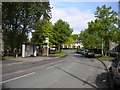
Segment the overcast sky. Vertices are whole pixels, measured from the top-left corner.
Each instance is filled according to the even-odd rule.
[[[95,19],[94,14],[96,10],[96,7],[99,6],[101,7],[102,5],[111,6],[114,11],[118,12],[118,0],[114,0],[114,3],[113,0],[106,0],[107,1],[111,1],[109,2],[104,2],[105,0],[103,2],[91,2],[89,1],[88,3],[88,0],[85,1],[87,2],[79,2],[79,0],[78,1],[74,0],[75,1],[69,0],[69,3],[68,0],[65,0],[61,2],[59,1],[53,0],[51,1],[50,2],[51,7],[53,7],[52,12],[52,18],[51,20],[53,24],[58,20],[61,19],[69,23],[71,28],[73,28],[73,34],[77,34],[81,32],[79,31],[86,29],[88,27],[87,24],[89,22]],[[95,0],[91,0],[93,1]],[[101,0],[97,0],[99,1]]]

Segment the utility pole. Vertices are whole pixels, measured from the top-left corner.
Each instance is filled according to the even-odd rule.
[[[103,38],[102,36],[102,55],[104,54],[103,50],[104,52],[104,47]]]
[[[0,1],[0,58],[2,55],[3,50],[3,46],[2,37],[3,39],[2,34],[2,3]]]
[[[49,39],[50,38],[46,37],[47,49],[47,58],[49,55]]]

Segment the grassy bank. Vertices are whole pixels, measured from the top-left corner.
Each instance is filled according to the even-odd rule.
[[[54,56],[63,56],[67,54],[63,52],[58,52],[54,54],[51,55]]]
[[[1,58],[4,59],[12,59],[17,57],[9,56],[5,56]]]
[[[113,58],[106,56],[99,54],[95,54],[95,57],[100,60],[112,60]]]

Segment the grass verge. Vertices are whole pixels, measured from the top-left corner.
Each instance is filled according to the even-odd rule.
[[[102,54],[95,54],[95,57],[99,58],[97,57],[102,57]]]
[[[102,57],[98,57],[97,59],[102,60],[112,60],[113,58],[106,56],[100,56]]]
[[[51,55],[54,56],[63,56],[67,54],[63,52],[59,52]]]
[[[1,58],[4,59],[12,59],[16,57],[9,56],[5,56]]]

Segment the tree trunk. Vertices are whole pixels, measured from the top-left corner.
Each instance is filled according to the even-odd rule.
[[[59,47],[59,52],[61,52],[61,44]]]

